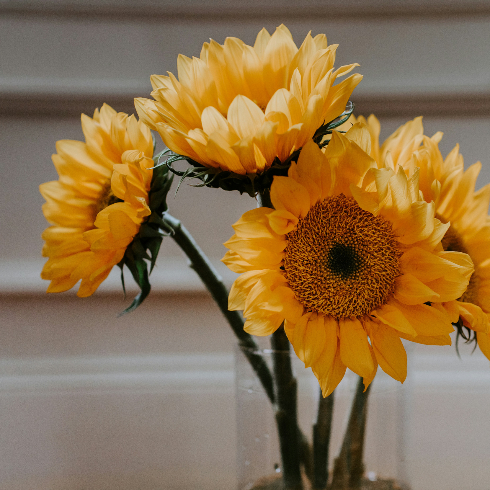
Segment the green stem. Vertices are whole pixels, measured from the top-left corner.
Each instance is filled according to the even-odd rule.
[[[276,383],[276,391],[277,395],[275,416],[278,430],[282,464],[283,480],[285,490],[299,490],[303,489],[300,468],[301,454],[300,435],[297,420],[297,383],[292,370],[289,341],[282,327],[273,333],[271,339],[274,376]]]
[[[360,490],[362,478],[364,471],[363,455],[365,430],[367,417],[367,405],[371,384],[364,392],[363,379],[359,377],[349,419],[340,454],[337,459],[336,457],[330,490]]]
[[[256,195],[257,207],[264,207],[273,208],[273,206],[270,197],[270,189],[266,189],[260,193]]]
[[[275,404],[274,384],[271,372],[264,359],[260,354],[258,347],[252,336],[243,330],[243,318],[239,312],[228,310],[228,291],[217,271],[188,231],[179,220],[166,213],[163,218],[173,231],[172,237],[189,259],[190,267],[194,269],[199,276],[228,322],[239,341],[239,346],[256,373],[270,401]]]
[[[282,327],[272,335],[271,341],[273,350],[274,375],[276,383],[277,398],[276,409],[276,416],[283,468],[283,478],[286,489],[302,489],[300,462],[302,463],[307,476],[312,482],[313,478],[313,458],[311,448],[306,438],[299,427],[297,417],[297,383],[292,371],[289,340],[288,340]],[[266,189],[256,195],[257,206],[273,208],[270,196],[270,189]]]
[[[324,398],[320,389],[320,394],[318,410],[317,421],[313,428],[313,443],[314,465],[314,490],[325,490],[328,480],[328,470],[329,448],[332,425],[335,390],[329,397]]]
[[[217,304],[239,341],[239,346],[257,375],[271,403],[275,405],[276,399],[272,374],[252,336],[243,330],[243,318],[239,312],[228,310],[228,291],[217,271],[188,231],[180,221],[166,212],[163,218],[173,231],[172,237],[187,256],[191,266],[197,273]],[[306,438],[297,427],[301,444],[301,457],[307,474],[311,480],[312,475],[311,466],[311,449]]]

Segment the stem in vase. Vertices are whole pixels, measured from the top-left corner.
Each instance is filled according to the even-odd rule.
[[[259,348],[252,336],[243,330],[244,321],[239,311],[229,311],[228,306],[228,291],[217,271],[191,235],[178,219],[166,213],[163,218],[173,231],[172,237],[189,259],[190,267],[194,269],[208,290],[232,329],[239,341],[239,346],[256,373],[268,397],[273,404],[275,403],[274,382],[269,368],[260,353]]]
[[[335,460],[332,480],[329,490],[360,490],[364,470],[363,455],[366,423],[367,417],[367,404],[371,386],[371,383],[364,392],[363,378],[359,377],[349,419],[348,425],[345,433],[341,450],[339,455]]]
[[[273,350],[274,376],[275,377],[277,398],[276,405],[276,418],[283,465],[283,480],[287,490],[302,489],[300,462],[302,463],[305,473],[309,480],[313,482],[313,457],[310,445],[299,427],[297,417],[297,383],[292,371],[289,341],[282,327],[273,333],[271,341]],[[274,208],[270,196],[270,189],[265,189],[256,195],[257,207],[263,207]],[[285,356],[282,351],[287,352]]]
[[[285,490],[303,490],[300,466],[301,456],[300,433],[298,429],[297,414],[297,382],[292,370],[289,341],[282,327],[281,327],[272,334],[271,339],[274,377],[276,384],[276,401],[275,414],[278,431],[282,465],[283,480]]]
[[[252,336],[243,330],[244,321],[239,311],[228,311],[228,291],[217,271],[189,232],[179,220],[165,212],[163,219],[171,228],[173,232],[171,236],[189,259],[190,267],[194,269],[210,293],[235,334],[239,341],[239,346],[257,375],[271,403],[275,406],[276,402],[276,397],[274,389],[274,381],[270,370]],[[297,425],[296,427],[301,450],[301,459],[308,477],[312,479],[311,449],[306,438]],[[267,194],[268,203],[271,202]]]
[[[329,447],[331,434],[333,414],[335,391],[325,398],[324,398],[320,389],[320,394],[318,410],[317,421],[313,428],[313,444],[314,466],[314,490],[325,490],[328,480],[328,471]]]

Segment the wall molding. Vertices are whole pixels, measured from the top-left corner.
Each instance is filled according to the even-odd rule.
[[[325,15],[329,20],[348,19],[364,19],[430,18],[435,19],[460,18],[479,18],[490,15],[490,2],[483,0],[434,0],[430,2],[423,0],[406,0],[402,1],[384,0],[345,0],[341,2],[330,0],[305,0],[300,3],[290,0],[272,0],[265,2],[254,0],[247,2],[225,2],[221,0],[162,0],[143,0],[136,3],[129,0],[106,0],[95,2],[86,0],[0,0],[0,14],[6,15],[80,18],[81,17],[99,18],[108,17],[112,20],[159,20],[183,19],[199,21],[204,19],[289,18],[309,18]]]
[[[194,354],[190,355],[168,354],[163,356],[77,357],[70,358],[4,359],[0,360],[0,395],[11,394],[22,394],[83,393],[145,392],[186,393],[226,393],[233,392],[234,366],[233,356],[229,354]]]
[[[418,90],[396,91],[388,89],[384,91],[378,89],[375,91],[359,89],[354,95],[353,100],[356,105],[356,114],[375,114],[379,117],[415,117],[419,115],[441,117],[490,117],[490,89],[462,90],[443,90],[436,92]],[[62,88],[55,92],[48,92],[44,90],[20,91],[3,90],[0,84],[0,117],[78,117],[83,113],[92,115],[95,109],[106,102],[118,111],[131,114],[136,112],[133,101],[136,97],[150,97],[148,87],[120,90],[116,87],[112,90],[102,90],[95,87],[91,93],[78,91],[70,92]]]
[[[19,394],[89,392],[93,393],[136,392],[154,392],[199,394],[204,393],[234,393],[234,356],[228,353],[194,354],[74,357],[57,358],[5,359],[0,360],[0,395]],[[469,354],[465,353],[456,362],[454,349],[445,349],[443,353],[424,353],[422,348],[410,354],[408,382],[415,385],[417,391],[432,393],[478,392],[490,388],[490,371],[488,362],[481,353]],[[393,388],[395,382],[380,370],[376,379],[376,389],[382,391]],[[340,390],[354,391],[357,377],[350,371]],[[302,369],[297,373],[300,378],[308,372]]]
[[[179,257],[162,257],[157,260],[157,264],[150,277],[152,292],[169,293],[201,293],[205,291],[205,287],[193,269],[189,267],[186,259]],[[31,294],[45,295],[49,282],[40,278],[40,273],[45,261],[41,259],[33,259],[29,260],[0,260],[0,296],[11,294]],[[122,294],[120,275],[119,267],[114,267],[109,276],[99,288],[98,292],[108,294]],[[230,287],[237,275],[231,271],[217,258],[210,258],[211,261],[227,286]],[[137,287],[134,282],[129,271],[125,268],[125,277],[126,291],[129,296],[138,292]]]

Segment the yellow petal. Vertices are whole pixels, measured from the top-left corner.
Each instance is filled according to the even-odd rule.
[[[305,312],[296,322],[286,321],[284,326],[286,334],[294,349],[297,356],[304,362],[305,358],[305,352],[306,348],[305,337],[306,329],[310,318],[312,314],[311,312]]]
[[[277,112],[282,113],[287,117],[289,127],[301,122],[302,122],[302,113],[300,105],[297,99],[287,89],[278,89],[270,100],[266,108],[265,113]]]
[[[378,362],[382,369],[389,375],[395,379],[403,383],[405,381],[407,373],[407,357],[406,352],[400,339],[396,332],[391,328],[380,323],[372,323],[369,332],[373,348]]]
[[[239,137],[242,138],[253,135],[265,121],[265,117],[262,111],[256,104],[246,97],[238,94],[234,99],[229,108],[227,118]]]
[[[438,301],[440,297],[438,294],[411,274],[407,273],[396,278],[395,283],[395,290],[394,297],[399,301],[407,305],[414,305],[429,302]]]
[[[346,367],[341,360],[339,340],[336,332],[337,326],[335,321],[335,330],[330,330],[330,341],[326,342],[324,351],[320,355],[317,360],[312,366],[312,370],[319,382],[324,397],[329,396],[335,389],[345,375]]]
[[[431,336],[448,335],[454,331],[454,329],[447,314],[425,304],[412,306],[408,306],[398,303],[397,306],[410,323],[418,335],[427,336]]]
[[[471,303],[466,302],[458,301],[459,313],[464,325],[474,331],[481,332],[488,332],[490,327],[489,319],[486,313],[484,313],[480,307]]]
[[[477,339],[478,345],[483,354],[490,360],[490,335],[489,333],[477,332]]]
[[[224,170],[228,170],[245,176],[246,172],[237,155],[229,146],[227,142],[220,133],[214,133],[209,136],[209,140],[206,149],[207,155],[210,159],[219,163],[220,167]]]
[[[310,195],[310,205],[313,206],[317,201],[330,195],[332,181],[330,164],[316,144],[312,141],[308,141],[302,149],[296,167],[292,166],[293,170],[296,170],[296,175],[294,178],[306,188],[307,188]]]
[[[285,235],[294,229],[295,229],[298,222],[298,217],[283,208],[282,210],[277,210],[272,213],[268,215],[270,227],[276,233],[280,235]]]
[[[320,314],[313,314],[308,321],[306,325],[304,337],[304,359],[305,367],[310,367],[318,358],[324,349],[324,346],[327,338],[325,326],[324,315]]]
[[[422,135],[423,133],[422,117],[418,117],[413,120],[408,122],[399,128],[390,136],[386,140],[383,144],[380,151],[381,155],[381,160],[384,161],[387,153],[391,153],[394,161],[397,162],[401,151],[404,148],[418,135]]]
[[[394,329],[398,331],[409,335],[410,336],[416,336],[417,332],[411,324],[409,320],[405,317],[401,310],[395,305],[387,303],[380,308],[373,312],[374,316],[383,323]]]
[[[365,152],[370,155],[371,153],[371,135],[368,129],[362,124],[356,123],[349,129],[345,135],[345,137],[351,141],[356,144]]]
[[[288,211],[295,216],[299,218],[304,218],[309,211],[310,207],[310,197],[306,188],[292,179],[286,177],[276,176],[274,179],[271,189],[271,200],[275,209]]]
[[[265,271],[260,271],[252,270],[243,274],[236,279],[233,284],[229,294],[229,299],[228,306],[229,310],[243,310],[245,307],[245,303],[249,293],[257,282],[265,273]]]
[[[329,103],[328,108],[324,115],[325,121],[331,121],[337,117],[343,112],[350,97],[353,91],[363,78],[362,75],[355,74],[340,83],[332,87],[329,92],[327,100]]]
[[[400,259],[400,267],[402,272],[411,274],[425,284],[442,277],[452,281],[460,281],[467,276],[469,264],[466,259],[467,256],[463,257],[458,252],[446,252],[432,253],[421,248],[417,247],[412,247],[404,253]],[[460,259],[464,259],[466,261],[458,265]]]
[[[287,286],[280,286],[275,288],[269,300],[267,309],[270,311],[280,311],[286,321],[296,322],[303,315],[304,309],[303,305],[297,300],[293,291]]]
[[[300,147],[304,146],[314,135],[317,129],[321,126],[324,121],[323,112],[322,113],[324,101],[322,95],[313,95],[308,100],[307,105],[301,120],[302,126],[298,136],[297,146]]]
[[[367,335],[361,323],[358,319],[339,319],[340,335],[340,354],[342,362],[350,369],[361,377],[369,377],[375,367],[369,349]]]
[[[281,325],[283,320],[280,315],[276,315],[266,316],[262,315],[255,318],[247,319],[244,325],[244,330],[251,335],[264,336],[268,336],[275,332]]]
[[[433,233],[435,224],[435,206],[433,202],[429,203],[422,201],[416,201],[418,202],[411,203],[408,215],[404,215],[392,223],[394,224],[393,228],[398,237],[399,242],[405,244],[413,244],[428,238]]]
[[[259,158],[260,164],[259,162],[260,168],[259,169],[256,162],[256,146],[253,140],[253,136],[248,137],[244,138],[237,143],[233,144],[231,148],[238,157],[242,166],[244,167],[247,174],[252,174],[260,171],[260,169],[265,167],[265,162]]]
[[[240,257],[251,264],[255,265],[257,269],[276,269],[282,261],[283,254],[282,251],[287,245],[286,239],[243,239],[235,236],[224,243],[227,248],[239,254]]]
[[[283,88],[287,88],[286,85],[289,64],[298,50],[288,29],[284,25],[280,25],[276,30],[268,42],[263,54],[264,72],[264,77],[267,82],[270,96],[278,89]]]
[[[276,133],[275,138],[276,150],[277,156],[281,162],[284,162],[291,154],[294,150],[299,148],[298,143],[298,136],[301,130],[302,125],[301,123],[287,129],[283,134]]]
[[[215,132],[219,132],[230,135],[230,136],[227,140],[230,146],[238,141],[238,137],[235,132],[232,126],[228,121],[216,108],[212,107],[206,107],[203,111],[201,115],[202,126],[204,131],[207,135],[211,135]]]
[[[374,367],[372,371],[368,376],[364,376],[363,378],[364,392],[365,392],[374,379],[376,375],[378,366],[378,362],[372,346],[368,343],[369,350],[370,352]]]
[[[271,165],[276,157],[275,139],[279,124],[271,121],[265,121],[263,125],[259,129],[255,135],[253,139],[254,143],[259,149],[261,153],[264,157],[267,163],[267,167]]]
[[[431,306],[436,307],[439,305],[445,310],[449,317],[450,322],[455,324],[458,320],[460,315],[459,310],[458,301],[454,300],[453,301],[441,303],[435,303]]]
[[[316,204],[320,200],[321,194],[321,190],[317,183],[306,174],[301,174],[299,173],[297,164],[294,162],[292,162],[288,172],[288,176],[293,179],[297,182],[301,184],[308,192],[310,197],[310,208]]]
[[[265,51],[269,42],[271,37],[268,31],[264,28],[262,28],[260,32],[258,34],[254,45],[254,49],[261,60],[264,58]]]
[[[243,259],[235,252],[231,251],[227,251],[224,256],[221,260],[231,271],[242,274],[241,273],[249,271],[254,270],[254,266],[253,266]]]
[[[275,212],[271,208],[261,207],[249,211],[243,214],[241,218],[232,226],[237,236],[243,238],[256,238],[260,237],[271,238],[278,238],[277,235],[272,232],[267,225],[269,216]]]

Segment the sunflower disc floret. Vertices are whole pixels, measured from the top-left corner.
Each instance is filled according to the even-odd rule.
[[[323,153],[313,141],[303,147],[297,162],[292,164],[287,177],[276,177],[271,188],[271,200],[274,208],[263,207],[248,212],[234,225],[235,235],[225,244],[229,250],[223,260],[233,271],[242,273],[233,285],[229,299],[229,309],[242,309],[246,318],[245,331],[257,335],[269,335],[282,325],[297,354],[316,375],[325,396],[331,393],[343,377],[347,367],[363,377],[366,387],[373,380],[378,366],[395,379],[403,382],[406,376],[406,355],[401,339],[428,344],[450,344],[451,320],[442,303],[458,299],[467,287],[473,268],[470,258],[465,253],[444,251],[440,243],[448,227],[435,217],[434,205],[420,199],[417,171],[407,177],[403,169],[379,168],[371,155],[371,140],[368,129],[357,123],[344,135],[334,132],[330,143]]]
[[[283,261],[284,275],[289,285],[300,302],[309,310],[330,315],[337,319],[366,315],[383,304],[394,290],[395,279],[399,274],[399,252],[391,223],[381,216],[376,216],[360,208],[353,198],[340,194],[316,203],[304,218],[300,219],[295,230],[288,233],[286,237],[288,243]]]

